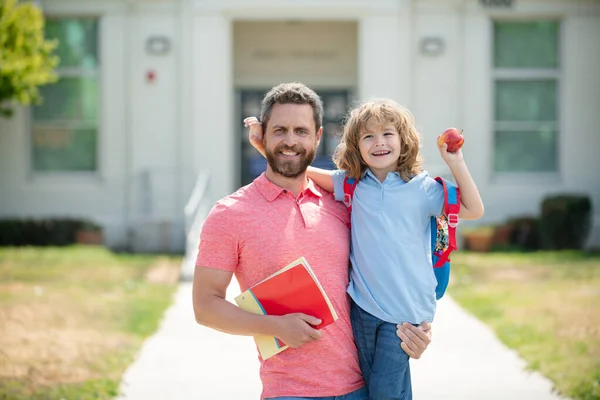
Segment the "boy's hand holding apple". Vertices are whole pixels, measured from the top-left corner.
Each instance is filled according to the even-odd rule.
[[[464,142],[464,138],[462,134],[463,131],[455,128],[447,128],[437,139],[437,143],[442,157],[447,164],[463,161],[463,156],[461,148]]]

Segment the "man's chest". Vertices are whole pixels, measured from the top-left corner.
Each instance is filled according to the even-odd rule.
[[[337,208],[331,210],[314,203],[307,203],[284,207],[275,206],[256,211],[252,217],[240,222],[240,238],[238,251],[239,259],[236,273],[247,286],[251,286],[302,256],[306,258],[310,265],[316,270],[328,265],[327,273],[341,274],[347,269],[349,253],[349,232],[344,217],[345,210]],[[331,270],[332,265],[335,269]]]

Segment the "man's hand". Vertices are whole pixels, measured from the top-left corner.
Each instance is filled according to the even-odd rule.
[[[419,359],[430,343],[432,334],[431,329],[431,325],[427,322],[423,322],[417,327],[416,327],[409,323],[406,322],[401,325],[397,325],[397,334],[402,341],[401,346],[404,351],[412,358]]]
[[[263,139],[263,132],[262,125],[256,117],[248,117],[243,120],[245,127],[250,127],[249,134],[249,140],[252,146],[257,150],[265,157],[265,149]]]
[[[300,313],[294,313],[278,317],[276,317],[277,319],[275,336],[281,340],[287,345],[292,348],[298,348],[307,343],[321,339],[322,333],[313,327],[321,323],[320,319]]]

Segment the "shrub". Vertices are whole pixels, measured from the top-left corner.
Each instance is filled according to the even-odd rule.
[[[542,242],[542,246],[546,249],[582,249],[591,227],[592,209],[591,201],[588,195],[580,195],[565,194],[546,197],[542,202],[541,207],[540,230]]]
[[[56,218],[54,219],[8,219],[0,220],[0,246],[63,246],[75,243],[76,232],[81,229],[93,227],[96,229],[100,229],[99,225],[87,220],[63,218]]]
[[[523,216],[510,219],[507,223],[511,228],[509,244],[510,247],[526,250],[536,250],[540,248],[539,220],[537,218],[529,216]]]

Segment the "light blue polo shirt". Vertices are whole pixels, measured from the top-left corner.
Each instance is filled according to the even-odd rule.
[[[350,257],[352,265],[348,292],[357,305],[372,315],[387,322],[396,323],[409,322],[417,325],[424,321],[433,321],[436,307],[435,291],[436,281],[432,266],[430,217],[441,214],[444,200],[443,187],[424,171],[406,183],[397,173],[389,173],[382,184],[371,171],[367,170],[363,177],[356,186],[352,201],[351,230],[351,248]],[[344,196],[343,185],[345,171],[337,170],[333,176],[336,201],[342,201]]]

